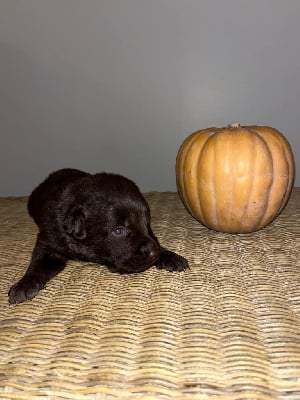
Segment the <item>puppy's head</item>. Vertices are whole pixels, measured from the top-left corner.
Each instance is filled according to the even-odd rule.
[[[159,246],[157,240],[152,232],[150,224],[150,213],[149,206],[137,187],[132,181],[119,175],[109,174],[97,174],[83,179],[72,188],[66,197],[72,201],[64,219],[63,228],[68,237],[70,251],[76,257],[108,266],[112,270],[122,273],[139,272],[149,268],[159,258]]]

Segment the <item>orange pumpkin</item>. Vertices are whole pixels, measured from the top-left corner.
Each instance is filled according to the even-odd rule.
[[[272,221],[285,207],[292,189],[295,172],[295,164],[291,148],[285,137],[276,129],[266,126],[242,126],[238,123],[234,123],[224,128],[209,128],[195,132],[185,139],[179,150],[176,161],[176,175],[178,191],[185,206],[195,218],[208,227],[218,231],[233,233],[247,233],[261,229]]]

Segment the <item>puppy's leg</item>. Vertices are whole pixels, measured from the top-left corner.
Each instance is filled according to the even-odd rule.
[[[56,253],[45,244],[38,238],[33,253],[30,265],[24,276],[16,284],[12,286],[8,293],[9,299],[9,303],[14,304],[23,302],[27,300],[30,300],[35,297],[39,290],[43,288],[48,281],[64,269],[67,259],[64,257]]]
[[[160,247],[160,255],[158,259],[155,264],[157,268],[162,269],[164,269],[172,272],[173,271],[182,271],[188,268],[189,268],[188,261],[183,257],[179,255],[174,252],[168,250],[161,246]]]

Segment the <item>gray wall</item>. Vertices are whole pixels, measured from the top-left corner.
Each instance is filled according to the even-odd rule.
[[[193,131],[211,126],[224,126],[237,119],[243,124],[266,124],[281,130],[290,142],[299,165],[300,140],[300,1],[294,0],[13,0],[0,0],[0,121],[1,137],[0,160],[0,195],[26,195],[51,170],[67,166],[79,168],[93,172],[105,170],[118,172],[133,178],[143,190],[176,190],[174,167],[178,147],[184,138]],[[300,185],[299,166],[296,184]]]

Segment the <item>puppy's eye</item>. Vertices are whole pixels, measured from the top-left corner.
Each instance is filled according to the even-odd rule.
[[[118,226],[120,227],[116,227],[113,231],[114,234],[118,236],[126,235],[127,233],[127,228],[123,226]]]

